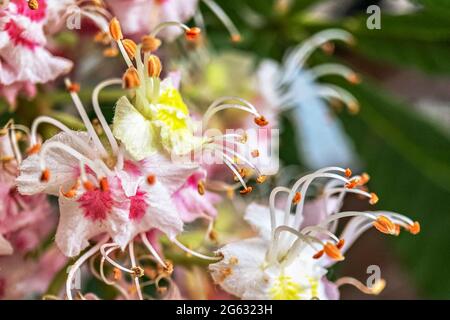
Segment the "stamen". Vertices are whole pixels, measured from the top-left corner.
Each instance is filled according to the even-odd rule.
[[[49,169],[44,169],[41,174],[40,179],[41,182],[46,183],[49,181],[51,176],[50,171]]]
[[[140,82],[140,81],[137,69],[134,67],[129,67],[125,73],[123,77],[123,87],[126,89],[133,89],[139,87],[141,83]]]
[[[150,33],[150,36],[156,38],[157,34],[167,27],[174,27],[172,26],[178,27],[182,29],[186,32],[187,32],[192,29],[190,28],[184,24],[176,21],[169,21],[161,23],[160,24],[156,26],[154,30]]]
[[[100,179],[100,189],[104,192],[108,192],[109,190],[109,185],[108,181],[106,177]]]
[[[193,41],[197,40],[199,36],[201,33],[201,29],[197,27],[193,27],[186,30],[185,35],[187,40],[189,41]]]
[[[134,58],[136,54],[137,46],[135,42],[133,40],[129,39],[125,39],[121,41],[123,42],[122,43],[124,47],[124,48],[128,55],[130,59],[134,59]]]
[[[154,52],[158,50],[158,49],[161,45],[161,40],[155,37],[150,36],[146,35],[148,36],[143,36],[141,40],[142,42],[142,48],[143,52]]]
[[[341,261],[345,259],[344,257],[336,245],[332,244],[331,242],[327,242],[324,246],[324,251],[327,256],[336,261]]]
[[[39,2],[36,0],[27,0],[28,2],[28,7],[32,10],[37,10],[39,7]]]
[[[156,177],[154,175],[150,175],[146,177],[148,178],[146,179],[148,184],[150,185],[154,185],[156,182]]]
[[[122,42],[123,38],[123,36],[120,24],[117,18],[115,16],[110,22],[109,26],[109,30],[112,38],[115,40],[124,59],[128,67],[132,67],[134,65],[133,64]]]
[[[258,126],[263,127],[267,126],[269,123],[264,116],[260,116],[256,118],[255,117],[254,121]]]
[[[68,300],[73,300],[72,291],[71,293],[73,279],[74,277],[77,273],[82,264],[92,256],[108,241],[109,237],[108,235],[101,240],[94,246],[81,256],[70,268],[69,273],[66,280],[66,293]]]
[[[296,192],[294,197],[292,201],[293,204],[296,205],[300,202],[302,197],[300,192]]]
[[[348,169],[345,169],[345,175],[348,179],[349,178],[352,176],[352,170],[350,168],[346,168]]]
[[[121,27],[119,22],[117,18],[115,17],[110,21],[109,28],[110,34],[112,38],[116,41],[119,41],[123,39],[123,35]]]
[[[165,268],[167,268],[167,266],[166,264],[151,244],[148,239],[145,233],[141,233],[140,236],[142,241],[147,248],[155,259],[156,259],[157,262]]]
[[[154,78],[159,78],[160,75],[162,70],[162,65],[160,59],[155,55],[150,55],[148,59],[147,65],[147,69],[149,77]]]
[[[27,154],[30,156],[34,154],[36,154],[40,152],[41,148],[41,144],[39,143],[33,145],[27,150]]]
[[[260,176],[256,179],[256,181],[259,185],[260,184],[264,183],[267,179],[267,176],[263,175],[262,175]]]
[[[92,97],[92,102],[94,111],[101,125],[112,148],[113,154],[119,154],[119,148],[116,140],[107,121],[106,120],[101,110],[99,102],[99,95],[102,90],[107,87],[113,85],[117,85],[122,84],[122,79],[109,79],[111,80],[106,80],[98,84],[94,89]],[[118,164],[119,169],[122,168]]]
[[[240,189],[240,194],[245,195],[246,195],[252,192],[253,191],[253,187],[249,186],[245,188],[241,190]]]
[[[373,224],[374,227],[379,231],[386,234],[395,235],[399,235],[400,230],[398,225],[394,224],[388,217],[381,215],[376,218],[376,220]]]
[[[419,222],[415,221],[412,226],[410,226],[407,230],[414,235],[416,235],[416,234],[420,233],[420,226]]]
[[[211,0],[203,0],[203,1],[209,8],[221,21],[230,34],[231,40],[234,42],[240,42],[241,40],[241,36],[238,30],[234,24],[228,16],[219,5],[215,2]]]
[[[139,281],[139,278],[143,276],[144,275],[144,271],[141,267],[136,265],[136,260],[134,252],[134,241],[131,241],[129,245],[129,252],[131,263],[132,268],[130,269],[134,272],[132,274],[134,278],[135,285],[137,292],[139,300],[143,300],[143,297]]]
[[[202,259],[213,261],[219,261],[223,259],[223,255],[222,257],[213,257],[204,255],[200,253],[194,251],[188,248],[182,244],[175,238],[171,240],[171,241],[181,249],[191,255]]]
[[[67,77],[65,80],[66,87],[70,90],[69,91],[72,99],[84,124],[85,125],[90,137],[100,153],[103,157],[107,157],[107,152],[96,133],[94,128],[78,95],[76,90],[73,90],[73,83]]]
[[[378,196],[374,193],[370,193],[370,199],[369,203],[372,205],[375,205],[379,200]]]
[[[205,193],[205,186],[203,181],[199,181],[197,187],[198,193],[203,196]]]
[[[260,155],[259,150],[256,149],[251,152],[251,156],[254,158],[258,158]]]

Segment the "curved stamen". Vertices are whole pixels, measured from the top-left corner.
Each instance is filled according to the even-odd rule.
[[[178,27],[182,29],[183,31],[187,32],[191,30],[191,28],[184,24],[180,22],[174,21],[166,21],[168,22],[163,22],[156,26],[152,32],[150,34],[151,37],[155,37],[164,29],[168,27]]]
[[[89,269],[93,276],[97,279],[106,283],[107,284],[112,286],[118,290],[121,295],[126,299],[124,300],[130,300],[130,297],[126,289],[124,288],[120,285],[113,281],[112,282],[107,279],[104,275],[104,259],[102,264],[102,262],[101,261],[100,270],[100,275],[96,270],[94,266],[95,258],[96,257],[92,257],[89,261]],[[115,248],[113,249],[109,249],[112,250],[116,250]],[[111,284],[107,283],[110,282]]]
[[[37,131],[39,126],[43,123],[51,124],[67,134],[79,145],[87,152],[91,152],[92,148],[89,144],[76,135],[75,132],[56,119],[46,116],[38,116],[33,122],[31,129],[30,139],[30,143],[32,147],[37,145]]]
[[[111,264],[115,267],[121,270],[130,274],[134,274],[133,270],[127,268],[121,265],[109,257],[105,250],[107,248],[111,248],[111,247],[119,249],[120,247],[121,246],[115,243],[107,243],[109,244],[105,244],[100,247],[100,251],[103,257]]]
[[[203,117],[202,124],[202,129],[206,128],[211,118],[217,113],[224,110],[231,109],[235,109],[247,112],[253,114],[253,115],[258,118],[262,116],[255,110],[246,106],[239,105],[237,104],[222,104],[212,108],[208,109],[204,115]]]
[[[242,185],[244,189],[247,189],[247,185],[246,183],[239,172],[237,167],[232,158],[231,158],[220,150],[218,147],[208,144],[210,145],[204,145],[203,148],[206,149],[210,149],[215,152],[217,151],[223,157],[223,161],[228,168],[232,171],[235,176],[239,181]]]
[[[339,29],[329,29],[317,33],[302,43],[293,50],[285,59],[284,66],[285,64],[285,73],[283,76],[283,82],[290,82],[290,80],[297,69],[302,67],[311,54],[319,47],[333,40],[340,40],[349,43],[353,43],[354,39],[352,35],[346,31]]]
[[[182,250],[191,255],[205,260],[216,261],[218,261],[222,259],[222,257],[217,257],[207,256],[192,250],[188,248],[182,244],[175,238],[174,239],[170,240]]]
[[[326,235],[332,239],[337,243],[340,241],[338,237],[327,229],[319,226],[309,226],[307,227],[306,227],[301,230],[301,233],[306,235],[313,232],[316,233],[320,233]]]
[[[95,130],[79,97],[76,90],[72,90],[73,85],[70,79],[66,78],[65,81],[66,86],[69,88],[69,92],[73,101],[84,124],[85,125],[90,137],[100,153],[104,157],[108,156],[107,152],[100,140]]]
[[[40,155],[40,164],[41,170],[46,170],[46,156],[49,150],[54,149],[60,149],[71,155],[75,158],[80,162],[80,166],[87,164],[94,172],[98,177],[102,175],[98,167],[95,162],[85,156],[69,146],[57,141],[53,141],[47,143],[43,145]]]
[[[219,5],[215,2],[211,0],[203,0],[203,1],[209,8],[221,21],[230,34],[231,40],[234,42],[238,42],[242,39],[240,33],[234,24],[228,16]]]
[[[294,235],[299,239],[300,239],[312,247],[315,251],[319,250],[313,246],[312,242],[320,243],[318,244],[323,245],[322,241],[318,239],[308,236],[306,236],[297,230],[285,225],[277,227],[274,233],[273,240],[271,244],[267,253],[267,260],[269,263],[273,263],[277,257],[278,249],[280,241],[281,243],[281,238],[282,232],[287,232]]]
[[[73,279],[76,273],[85,261],[98,252],[101,247],[108,241],[109,237],[110,236],[106,236],[101,240],[94,246],[81,256],[71,267],[66,280],[66,293],[67,297],[69,300],[73,300],[72,294],[71,289],[72,291],[72,285]]]
[[[129,252],[131,264],[133,270],[137,267],[136,262],[136,258],[134,252],[134,241],[131,241],[129,244]],[[139,300],[143,300],[142,292],[139,280],[139,276],[135,275],[133,275],[134,280]]]
[[[275,203],[276,197],[279,192],[285,192],[289,194],[291,190],[288,188],[280,186],[273,189],[269,197],[270,218],[271,224],[271,232],[273,237],[274,235],[275,229],[277,225],[276,218],[276,208]],[[286,220],[286,219],[287,218],[283,219]]]
[[[167,266],[163,260],[159,255],[158,253],[151,244],[147,237],[145,233],[141,233],[140,236],[142,241],[147,248],[155,259],[160,264],[165,268],[167,268]]]
[[[351,113],[357,113],[359,110],[359,105],[355,97],[349,92],[335,85],[328,84],[326,85],[317,85],[317,91],[318,95],[326,99],[335,99],[343,102]]]
[[[349,68],[340,64],[328,63],[326,64],[322,64],[312,68],[308,71],[313,75],[313,79],[316,80],[321,77],[329,75],[337,75],[341,76],[346,79],[352,83],[358,83],[359,79],[355,72]]]
[[[116,85],[121,85],[123,81],[119,78],[112,79],[106,80],[98,84],[94,89],[92,97],[92,102],[95,113],[101,125],[112,148],[113,154],[119,154],[119,149],[118,144],[111,130],[109,125],[104,116],[101,110],[99,102],[99,95],[102,90],[109,86]]]

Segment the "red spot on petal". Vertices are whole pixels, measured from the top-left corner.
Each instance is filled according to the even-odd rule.
[[[141,220],[144,216],[149,206],[145,198],[146,193],[140,190],[138,190],[135,196],[130,197],[130,207],[129,218],[132,220],[137,220],[137,221]]]
[[[92,190],[87,191],[77,200],[80,206],[84,213],[85,217],[94,221],[102,220],[106,219],[112,208],[114,204],[110,190],[106,191],[97,188]]]

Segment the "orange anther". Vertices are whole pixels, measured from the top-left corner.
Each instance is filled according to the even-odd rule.
[[[234,43],[238,43],[241,42],[242,38],[240,34],[233,34],[231,37],[231,41]]]
[[[43,182],[47,182],[49,181],[51,176],[50,173],[49,169],[44,169],[41,174],[40,181]]]
[[[67,90],[71,93],[78,93],[80,90],[80,86],[79,84],[74,82],[75,83],[71,83],[67,86]]]
[[[344,247],[345,241],[344,239],[340,239],[338,243],[337,242],[336,246],[338,249],[342,249],[343,245]]]
[[[161,44],[161,40],[155,37],[146,35],[148,36],[146,36],[142,37],[141,42],[142,40],[142,50],[145,52],[153,52],[157,50],[160,46]]]
[[[89,181],[87,180],[83,182],[83,186],[85,190],[90,191],[94,190],[94,185]]]
[[[151,175],[147,176],[147,183],[150,185],[154,185],[156,181],[156,177],[154,175]]]
[[[109,26],[109,30],[112,38],[116,41],[119,41],[123,39],[123,36],[120,24],[117,18],[115,16],[110,22]]]
[[[110,47],[103,50],[103,55],[106,57],[111,58],[116,57],[119,53],[119,52],[116,48]]]
[[[260,184],[264,183],[266,181],[267,177],[268,176],[262,175],[260,176],[256,179],[256,181],[259,185]]]
[[[345,171],[345,176],[349,178],[349,176],[350,178],[352,174],[352,170],[350,168],[346,168]]]
[[[263,127],[268,125],[269,123],[265,118],[264,116],[261,116],[256,118],[255,117],[254,121],[258,126]]]
[[[300,192],[296,192],[294,197],[292,201],[292,202],[294,205],[298,204],[301,200],[302,197]]]
[[[370,176],[366,173],[362,173],[364,174],[361,174],[359,185],[362,185],[360,186],[367,184],[369,182],[370,178]]]
[[[196,40],[199,36],[201,33],[201,29],[197,27],[193,27],[186,30],[185,35],[187,40],[192,41]]]
[[[355,178],[351,180],[347,183],[345,185],[346,188],[351,189],[355,188],[359,183],[360,180],[356,178]]]
[[[30,155],[36,154],[39,153],[39,152],[41,148],[41,144],[38,143],[32,146],[27,150],[27,154]]]
[[[385,216],[382,215],[378,216],[376,221],[372,225],[379,231],[386,234],[394,235],[398,235],[399,233],[399,229],[397,225],[395,224],[388,218]]]
[[[371,195],[369,202],[371,205],[375,205],[379,200],[378,196],[374,193],[370,193],[370,197]]]
[[[326,255],[332,259],[337,261],[341,261],[345,259],[338,247],[330,242],[327,242],[324,246],[324,251]]]
[[[245,195],[246,195],[252,192],[253,190],[254,189],[250,186],[246,188],[245,188],[241,190],[240,189],[240,194]]]
[[[411,225],[408,229],[408,231],[414,235],[418,234],[420,231],[420,226],[419,222],[415,221],[412,226]]]
[[[129,67],[125,73],[123,77],[123,87],[127,89],[132,89],[140,86],[140,81],[138,72],[136,68],[134,67]]]
[[[205,193],[205,186],[203,182],[201,181],[199,181],[197,187],[198,192],[200,195],[204,195]]]
[[[151,55],[148,60],[147,66],[148,74],[151,77],[159,77],[161,73],[162,69],[162,65],[160,60],[157,56],[153,55]]]
[[[251,154],[252,157],[255,158],[259,157],[260,153],[259,154],[259,150],[256,149],[252,151]]]
[[[100,179],[100,189],[104,192],[108,192],[109,190],[109,185],[108,181],[106,177],[104,177]]]
[[[362,81],[361,80],[358,74],[354,73],[352,73],[348,75],[347,80],[352,84],[358,84]]]
[[[135,57],[137,49],[137,45],[136,44],[133,40],[129,39],[128,39],[121,40],[125,50],[130,58],[131,59],[133,59]]]
[[[318,259],[322,257],[324,253],[324,250],[321,250],[319,251],[315,254],[313,255],[313,259]]]
[[[39,7],[39,2],[36,0],[29,0],[28,3],[28,7],[32,10],[37,10]]]

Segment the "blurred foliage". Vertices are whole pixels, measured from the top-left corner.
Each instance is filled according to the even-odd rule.
[[[416,281],[423,296],[431,298],[450,298],[450,279],[439,274],[443,267],[450,264],[450,216],[448,211],[450,207],[450,140],[431,124],[412,111],[412,107],[404,104],[368,79],[361,85],[347,88],[357,97],[361,105],[361,112],[356,116],[342,115],[345,129],[354,142],[366,169],[372,176],[371,187],[379,193],[381,201],[378,208],[402,212],[420,221],[423,232],[414,238],[401,234],[399,241],[394,241],[404,263]],[[249,51],[263,58],[281,59],[286,50],[315,32],[330,27],[340,27],[353,33],[358,43],[352,48],[346,48],[346,59],[351,61],[352,57],[369,63],[374,62],[374,66],[384,65],[395,69],[406,67],[441,75],[450,74],[450,2],[446,0],[415,0],[423,8],[413,13],[394,17],[381,12],[381,30],[369,30],[366,26],[367,14],[363,12],[352,13],[336,21],[320,21],[312,19],[306,9],[320,1],[293,1],[293,6],[287,9],[277,6],[284,1],[249,1],[229,0],[218,2],[237,24],[243,35],[243,42],[237,45],[240,49]],[[284,121],[280,154],[287,165],[298,161],[293,143],[293,130],[288,121]],[[230,48],[230,43],[226,34],[214,17],[207,15],[206,20],[213,46],[220,48]],[[371,74],[364,77],[371,80]],[[350,85],[338,82],[344,87]]]

